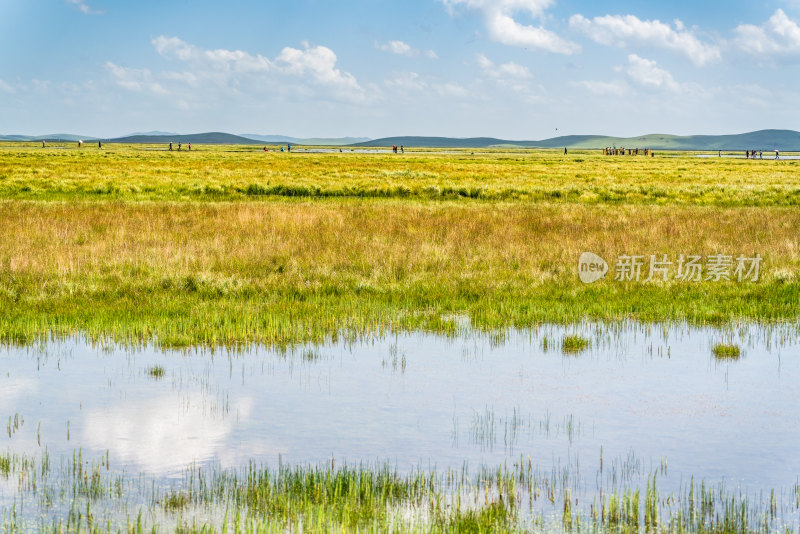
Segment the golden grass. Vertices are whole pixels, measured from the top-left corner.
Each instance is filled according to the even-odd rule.
[[[444,151],[408,152],[402,155],[349,153],[297,153],[263,152],[260,147],[196,147],[190,152],[166,151],[164,146],[121,145],[108,144],[101,150],[90,146],[79,150],[71,144],[46,149],[0,142],[0,197],[28,199],[230,200],[243,200],[269,196],[298,197],[348,197],[510,200],[568,202],[592,204],[625,203],[739,206],[800,205],[800,161],[751,160],[722,158],[701,159],[692,154],[664,154],[654,158],[601,156],[598,151],[579,151],[566,156],[557,151],[530,150]]]
[[[329,337],[347,329],[368,333],[388,328],[419,328],[447,331],[457,328],[447,315],[466,314],[477,328],[529,325],[539,321],[612,320],[768,320],[797,318],[800,211],[784,208],[665,207],[644,205],[588,206],[577,204],[466,203],[362,200],[358,201],[231,203],[0,202],[0,328],[9,340],[49,332],[89,331],[93,334],[166,341],[170,344],[301,341]],[[712,282],[621,283],[608,280],[586,287],[577,278],[577,258],[585,250],[596,252],[612,263],[617,254],[666,254],[674,259],[680,254],[762,254],[764,261],[760,283]]]
[[[577,257],[587,249],[610,260],[621,254],[666,254],[675,260],[679,254],[758,253],[765,257],[764,279],[792,277],[800,265],[800,211],[782,208],[694,208],[690,207],[481,204],[425,204],[404,202],[202,203],[121,204],[117,203],[45,203],[0,201],[0,265],[7,276],[29,276],[59,282],[51,290],[67,290],[69,281],[96,281],[114,277],[129,281],[137,278],[198,276],[236,284],[274,285],[319,284],[331,279],[349,284],[384,284],[434,281],[449,284],[462,280],[476,280],[487,286],[512,282],[536,285],[550,281],[573,282],[577,274]]]

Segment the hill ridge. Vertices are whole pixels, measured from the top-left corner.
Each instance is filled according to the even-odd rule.
[[[413,147],[448,148],[480,148],[503,147],[539,148],[599,149],[605,147],[650,148],[656,150],[676,150],[699,151],[733,150],[794,151],[800,150],[800,132],[786,129],[763,129],[739,134],[678,136],[669,134],[654,133],[631,137],[620,137],[597,135],[569,135],[540,140],[510,140],[491,137],[474,137],[464,138],[429,136],[396,136],[351,143],[347,142],[360,138],[313,138],[303,139],[277,135],[263,136],[254,134],[250,137],[222,132],[209,132],[192,134],[132,135],[114,138],[103,138],[105,142],[166,144],[170,142],[176,143],[253,145],[290,143],[300,145],[343,145],[353,147],[384,147],[393,145]],[[44,136],[0,135],[0,141],[74,141],[81,138],[86,141],[97,140],[97,137],[68,134],[52,134]]]

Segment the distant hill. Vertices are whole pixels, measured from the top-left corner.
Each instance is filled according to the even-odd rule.
[[[157,131],[140,132],[136,132],[129,134],[123,137],[142,136],[168,136],[181,135],[174,132]]]
[[[383,147],[395,145],[400,146],[426,147],[435,148],[487,148],[498,145],[528,143],[523,141],[510,141],[487,137],[467,138],[433,137],[411,136],[405,136],[403,137],[389,137],[351,144],[351,146],[357,147]]]
[[[651,134],[630,138],[589,135],[562,136],[543,140],[533,141],[506,140],[487,137],[470,138],[424,137],[412,136],[383,138],[354,144],[351,146],[370,147],[401,145],[409,147],[469,148],[518,147],[593,149],[612,147],[649,148],[659,150],[681,150],[704,151],[727,150],[800,150],[800,132],[792,130],[761,130],[742,134],[679,136],[664,134]]]
[[[211,132],[207,133],[174,135],[136,135],[110,139],[107,142],[122,143],[150,143],[155,144],[162,143],[166,144],[171,142],[176,143],[213,144],[248,145],[258,144],[258,141],[235,135],[221,132]]]
[[[279,143],[283,144],[290,143],[300,145],[346,146],[357,143],[369,141],[371,138],[363,137],[320,138],[297,138],[279,135],[242,134],[240,136],[262,142],[271,143]]]
[[[160,144],[177,143],[250,145],[271,144],[321,145],[363,147],[383,147],[395,145],[410,147],[475,148],[503,147],[597,149],[604,147],[649,148],[656,150],[716,151],[772,150],[800,151],[800,132],[792,130],[776,130],[772,129],[739,134],[678,136],[666,134],[650,134],[630,138],[592,135],[570,135],[541,140],[509,140],[490,137],[459,138],[443,137],[406,136],[375,139],[353,137],[331,138],[296,138],[287,136],[251,134],[236,135],[220,132],[213,132],[194,134],[175,134],[153,131],[106,140],[111,142]],[[74,142],[80,139],[87,141],[97,141],[97,137],[61,133],[37,136],[17,135],[0,135],[1,141],[54,141]]]
[[[89,136],[83,136],[72,134],[49,134],[36,136],[16,135],[0,135],[0,141],[39,141],[43,140],[51,142],[65,141],[74,142],[81,140],[87,141],[96,140],[97,138]]]

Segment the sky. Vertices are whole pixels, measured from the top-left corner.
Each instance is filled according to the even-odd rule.
[[[312,137],[423,135],[461,137],[481,136],[529,140],[576,134],[627,136],[655,133],[684,135],[738,133],[769,128],[800,129],[800,0],[731,1],[727,0],[620,1],[556,0],[306,0],[277,1],[145,0],[0,0],[0,134],[38,135],[60,133],[110,137],[154,130],[181,133],[216,131]]]

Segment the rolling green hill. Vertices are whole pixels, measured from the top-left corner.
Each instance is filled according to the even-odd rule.
[[[715,151],[720,150],[733,151],[756,150],[771,151],[777,149],[783,151],[800,151],[800,132],[792,130],[779,130],[771,129],[731,135],[705,135],[679,136],[667,134],[649,134],[630,138],[592,135],[570,135],[541,140],[510,140],[488,137],[461,138],[416,136],[400,136],[355,142],[366,138],[317,138],[301,139],[275,135],[271,136],[254,135],[250,137],[219,132],[192,134],[165,134],[158,132],[121,137],[107,140],[111,142],[128,143],[177,143],[258,145],[263,144],[334,145],[356,147],[385,147],[395,145],[409,147],[452,148],[479,148],[502,147],[597,149],[605,147],[648,148],[656,150]],[[19,141],[49,140],[75,141],[80,138],[86,141],[97,140],[93,137],[68,134],[53,134],[45,136],[0,135],[0,140]]]
[[[659,150],[713,151],[720,150],[800,150],[800,132],[789,130],[762,130],[743,134],[678,136],[666,134],[650,134],[631,138],[585,135],[562,136],[538,141],[518,141],[484,137],[476,138],[418,137],[413,136],[384,138],[356,144],[351,146],[371,147],[398,145],[409,147],[476,148],[505,147],[571,148],[578,149],[597,149],[605,147],[648,148]]]
[[[180,135],[137,135],[111,139],[107,140],[110,142],[129,143],[162,143],[166,144],[171,142],[176,143],[213,144],[252,145],[256,145],[261,142],[232,134],[220,132],[209,132],[207,133]]]

